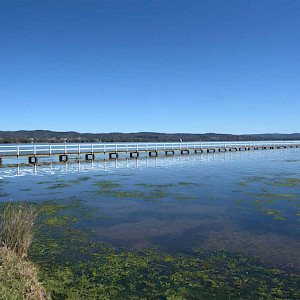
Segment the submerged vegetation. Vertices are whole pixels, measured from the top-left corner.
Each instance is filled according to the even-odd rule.
[[[226,251],[193,251],[189,254],[168,254],[157,249],[139,250],[116,249],[102,243],[96,243],[91,240],[93,233],[88,231],[78,229],[76,223],[88,218],[92,218],[93,211],[88,211],[84,203],[75,198],[71,198],[66,201],[56,202],[45,202],[41,204],[39,222],[40,229],[32,246],[30,254],[32,260],[39,265],[41,278],[52,299],[197,299],[201,298],[206,299],[297,299],[299,295],[299,276],[290,274],[274,269],[266,269],[256,258],[248,258],[238,254]],[[47,221],[55,217],[60,218],[68,210],[77,220],[73,219],[64,224]]]
[[[152,184],[142,183],[138,183],[134,185],[144,187],[151,188],[165,188],[175,186],[175,184]]]
[[[55,189],[66,188],[70,187],[70,185],[63,183],[57,183],[47,188],[48,189]]]
[[[244,181],[236,183],[238,185],[247,187],[248,186],[253,183],[261,182],[267,185],[272,186],[292,187],[294,188],[296,187],[300,187],[300,178],[282,178],[280,177],[286,174],[281,174],[281,176],[266,177],[262,177],[256,176],[246,177]]]
[[[209,215],[205,209],[207,199],[214,203],[222,199],[231,203],[236,201],[244,211],[248,208],[256,215],[280,226],[286,224],[290,217],[300,218],[299,194],[296,188],[300,186],[300,179],[287,174],[288,178],[251,176],[239,183],[241,193],[225,198],[219,191],[209,194],[203,202],[200,188],[207,188],[208,175],[195,182],[188,182],[186,178],[181,178],[176,184],[167,182],[148,183],[133,183],[133,188],[123,186],[119,180],[100,180],[103,175],[93,177],[83,176],[66,181],[59,180],[38,182],[48,193],[47,200],[38,199],[31,203],[2,203],[1,225],[0,270],[0,299],[84,299],[164,299],[168,300],[191,299],[300,299],[300,277],[291,270],[287,272],[268,266],[255,257],[250,257],[216,246],[214,251],[200,250],[200,244],[194,244],[185,252],[167,252],[158,246],[145,249],[115,248],[101,241],[101,229],[97,232],[91,224],[97,224],[99,229],[103,218],[107,217],[104,226],[115,226],[114,220],[109,220],[109,216],[102,216],[101,203],[105,200],[114,204],[129,199],[139,202],[146,201],[169,201],[181,204],[190,201],[194,218]],[[86,191],[79,195],[65,192],[64,196],[52,196],[57,190],[71,188],[80,183],[85,186]],[[201,201],[201,216],[192,206]],[[261,183],[264,189],[248,189],[253,184]],[[144,214],[137,214],[138,218],[143,222]],[[33,224],[36,224],[33,242]],[[159,207],[159,203],[154,203],[153,207]],[[142,203],[148,208],[150,203]],[[216,218],[220,216],[215,210]]]
[[[282,209],[278,209],[282,207],[282,202],[288,202],[290,207],[295,211],[297,217],[297,213],[296,211],[299,206],[300,199],[299,194],[293,195],[295,194],[286,194],[256,193],[247,193],[247,197],[243,199],[235,201],[239,204],[247,204],[251,205],[263,214],[271,216],[275,220],[279,220],[283,221],[287,218],[282,216],[287,213]]]
[[[251,206],[265,215],[272,217],[272,219],[282,221],[287,221],[287,214],[286,210],[289,206],[289,211],[294,210],[294,216],[299,217],[297,212],[300,208],[300,194],[297,189],[300,188],[300,178],[293,177],[283,178],[281,177],[286,174],[280,174],[279,176],[267,177],[262,177],[254,176],[245,178],[246,181],[235,183],[246,188],[251,186],[251,184],[259,182],[263,183],[267,187],[271,188],[273,191],[275,187],[276,189],[281,188],[280,191],[284,188],[285,193],[270,193],[266,191],[258,193],[246,192],[244,198],[235,201],[236,203],[241,204],[246,204]],[[284,201],[287,205],[283,206]]]
[[[11,195],[7,193],[1,193],[0,191],[0,197],[7,197]]]
[[[294,275],[290,275],[275,269],[264,269],[256,259],[249,259],[233,253],[223,251],[207,252],[195,252],[191,255],[170,255],[154,251],[120,251],[107,247],[95,244],[81,243],[80,247],[71,245],[74,254],[70,258],[69,250],[63,248],[61,255],[68,254],[68,259],[63,262],[50,253],[50,261],[45,260],[49,257],[49,250],[34,259],[40,262],[42,276],[48,291],[54,299],[186,299],[275,299],[297,299],[299,295],[297,289],[300,279]],[[78,262],[72,264],[72,260]],[[56,268],[51,268],[54,264]]]
[[[102,188],[100,189],[110,189],[115,188],[120,186],[120,184],[116,182],[118,181],[114,181],[100,180],[102,181],[98,181],[92,185]]]
[[[40,204],[31,205],[15,204],[10,203],[2,205],[4,212],[1,217],[2,222],[11,218],[12,214],[25,216],[26,221],[31,216],[29,235],[31,236],[33,222],[36,212],[39,211],[36,238],[30,250],[30,257],[39,267],[39,273],[34,264],[19,255],[14,251],[5,246],[0,249],[1,276],[0,287],[0,296],[4,299],[51,299],[46,294],[44,286],[52,299],[192,299],[200,298],[209,299],[296,299],[300,296],[298,288],[299,282],[298,276],[280,271],[276,269],[266,269],[256,258],[249,258],[227,251],[195,251],[189,254],[170,254],[154,250],[118,250],[104,244],[92,242],[89,237],[91,233],[75,229],[74,225],[79,221],[89,217],[92,212],[87,209],[83,202],[73,196],[66,200],[56,201],[45,201]],[[54,219],[59,220],[64,216],[74,216],[67,222],[49,222]],[[43,283],[38,282],[38,275]]]

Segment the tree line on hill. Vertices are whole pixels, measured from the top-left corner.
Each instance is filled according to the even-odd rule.
[[[80,133],[71,131],[67,132],[60,132],[41,130],[30,131],[22,130],[20,131],[0,131],[0,143],[62,143],[60,142],[77,143],[116,142],[177,142],[181,140],[185,142],[194,141],[239,141],[270,140],[300,140],[300,133],[286,134],[251,134],[237,135],[229,134],[207,133],[202,134],[180,133],[161,133],[149,132],[127,133],[114,132],[110,133]]]

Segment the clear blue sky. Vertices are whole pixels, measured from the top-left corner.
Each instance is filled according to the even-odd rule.
[[[232,133],[300,132],[300,1],[187,1],[54,1],[1,1],[0,3],[0,99],[1,105],[0,130],[45,129],[61,131],[72,130],[83,132],[132,132],[143,131],[204,133],[209,132]]]

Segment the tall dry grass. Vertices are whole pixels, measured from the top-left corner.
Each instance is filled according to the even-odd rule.
[[[21,299],[40,300],[48,300],[50,299],[42,285],[38,279],[38,270],[32,262],[26,259],[29,247],[33,238],[34,223],[37,215],[33,205],[23,202],[14,203],[10,201],[10,202],[3,204],[0,214],[0,295],[0,299],[4,299],[17,300]]]
[[[23,202],[14,203],[10,201],[3,207],[0,218],[1,221],[0,226],[0,237],[1,245],[5,246],[13,251],[21,257],[27,257],[28,250],[33,238],[33,230],[34,224],[37,214],[32,204],[27,203]]]

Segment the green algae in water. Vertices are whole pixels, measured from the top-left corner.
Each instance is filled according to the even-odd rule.
[[[279,220],[283,221],[287,219],[281,215],[286,214],[283,210],[279,210],[276,206],[280,205],[280,202],[284,201],[290,204],[290,207],[297,208],[298,206],[296,202],[299,201],[299,195],[289,194],[285,194],[277,193],[279,194],[263,193],[246,193],[247,195],[255,198],[251,199],[244,199],[234,201],[238,204],[252,204],[255,209],[259,211],[263,214],[271,217],[275,220]]]
[[[265,269],[258,260],[244,257],[234,253],[223,251],[195,251],[189,255],[178,254],[174,255],[152,250],[118,250],[102,244],[89,242],[88,235],[83,232],[62,226],[56,227],[54,236],[49,228],[45,228],[44,234],[40,234],[33,245],[30,253],[31,257],[38,265],[40,269],[40,277],[53,299],[173,299],[199,299],[199,295],[205,299],[229,299],[256,299],[271,295],[276,298],[297,299],[298,295],[297,285],[299,284],[299,276],[285,273],[275,269]]]
[[[169,195],[160,189],[156,189],[154,190],[149,192],[149,196],[151,197],[160,198],[164,198],[168,196]]]
[[[42,182],[37,182],[36,184],[40,185],[54,183],[51,181],[40,181]]]
[[[7,180],[5,180],[1,179],[0,182],[0,186],[2,186],[9,183]]]
[[[79,220],[75,217],[71,216],[61,216],[59,217],[55,217],[49,218],[46,220],[46,224],[51,225],[59,225],[57,226],[66,225],[72,223],[77,223],[78,221]]]
[[[269,184],[273,181],[266,178],[267,177],[253,176],[249,176],[242,178],[245,180],[240,182],[235,183],[236,185],[243,186],[245,187],[250,185],[251,184],[255,184],[259,182],[264,182],[268,184]]]
[[[260,205],[265,203],[269,203],[274,204],[275,202],[275,200],[264,200],[258,199],[253,202],[253,203],[257,205]]]
[[[36,243],[32,248],[30,255],[41,267],[42,278],[52,295],[53,299],[200,299],[250,299],[299,299],[298,285],[299,277],[272,269],[266,269],[257,260],[243,257],[233,253],[224,251],[206,252],[199,252],[195,251],[191,254],[172,255],[153,250],[137,251],[120,250],[111,248],[105,245],[91,243],[88,238],[87,233],[70,227],[79,223],[81,218],[71,212],[74,208],[70,208],[70,216],[65,216],[66,222],[61,223],[62,217],[57,217],[57,212],[53,212],[44,220],[45,230],[49,230],[51,234],[38,237]],[[296,197],[271,197],[252,194],[257,204],[271,204],[286,199],[292,199]],[[139,192],[130,191],[126,194],[139,194],[136,198],[149,199],[149,192],[144,193],[140,196]],[[84,202],[79,201],[78,205],[80,211]],[[63,214],[65,208],[61,208],[58,213]],[[265,214],[273,217],[277,213]]]
[[[142,183],[138,183],[134,185],[139,186],[150,188],[166,188],[176,186],[173,184],[150,184]]]
[[[117,198],[136,198],[141,200],[152,201],[157,201],[164,198],[169,197],[174,195],[175,194],[165,192],[165,189],[159,188],[149,191],[146,192],[137,190],[126,191],[118,190],[114,190],[110,188],[104,188],[104,189],[96,191],[93,192],[94,195],[99,196],[105,196]]]
[[[73,184],[77,184],[76,185],[80,183],[80,181],[78,180],[69,180],[68,182]]]
[[[259,260],[242,256],[228,251],[194,251],[188,254],[170,254],[156,250],[136,250],[116,249],[101,243],[94,243],[89,239],[93,232],[84,231],[73,228],[80,220],[91,217],[92,211],[89,211],[84,201],[75,197],[71,197],[67,200],[50,200],[38,205],[40,210],[37,227],[39,230],[30,250],[30,258],[39,266],[40,278],[53,299],[200,299],[272,299],[299,299],[299,276],[274,269],[266,269]],[[67,222],[60,220],[65,220],[68,215]]]
[[[57,183],[52,186],[46,188],[49,189],[57,189],[64,188],[68,188],[71,186],[65,183]]]
[[[7,197],[11,196],[11,194],[0,192],[0,197]]]
[[[300,183],[300,178],[286,178],[285,180],[289,182],[296,183]]]
[[[270,215],[272,216],[274,220],[287,220],[281,216],[282,212],[282,211],[275,209],[264,209],[262,210],[266,215]]]
[[[274,186],[290,187],[294,188],[299,186],[295,183],[289,183],[277,182],[279,183],[274,183]]]
[[[280,181],[277,181],[273,184],[276,186],[291,187],[295,188],[293,187],[300,187],[300,179],[298,178],[285,178],[284,180],[279,182]]]
[[[88,207],[82,200],[75,197],[70,197],[66,200],[62,200],[56,199],[44,201],[41,203],[35,203],[38,208],[40,223],[47,227],[51,226],[49,225],[56,226],[69,225],[74,224],[81,220],[91,218],[93,215],[94,210]]]
[[[192,200],[197,198],[198,197],[186,196],[176,196],[173,198],[177,199],[186,200]]]
[[[63,231],[59,226],[54,237],[48,230],[35,241],[30,252],[31,259],[38,264],[40,271],[40,277],[53,299],[200,299],[258,299],[271,298],[284,299],[296,299],[299,295],[299,276],[283,272],[276,269],[265,269],[257,259],[244,257],[235,253],[224,251],[195,251],[191,254],[181,254],[173,255],[153,250],[118,250],[102,244],[89,242],[88,236],[82,232],[70,229]]]
[[[89,209],[84,201],[76,197],[70,197],[66,199],[54,199],[35,204],[40,212],[37,221],[37,231],[29,254],[31,259],[38,265],[40,278],[53,299],[219,299],[299,299],[299,276],[274,269],[267,269],[256,258],[249,258],[227,251],[193,251],[188,254],[170,254],[156,250],[134,250],[116,249],[101,243],[95,243],[91,241],[93,233],[76,228],[79,221],[86,219],[92,219],[93,211]]]
[[[82,182],[87,181],[92,178],[88,176],[81,176],[83,177],[78,177],[77,180],[80,181],[84,181]]]
[[[112,181],[100,180],[102,181],[98,181],[93,184],[95,186],[97,186],[101,188],[102,189],[110,189],[118,187],[120,187],[120,184],[116,181]]]
[[[202,182],[197,182],[199,183],[195,182],[194,183],[192,182],[179,182],[178,185],[181,186],[186,186],[201,187],[205,187],[209,186],[207,184]]]
[[[260,182],[262,182],[266,180],[266,178],[258,176],[252,176],[250,177],[246,177],[242,178],[246,180],[234,184],[241,186],[245,187],[250,185],[249,184]]]
[[[144,193],[139,191],[133,192],[116,191],[112,190],[102,190],[94,192],[95,195],[102,195],[112,197],[130,198],[132,197],[137,198],[144,198],[145,196],[145,194]]]
[[[297,195],[289,194],[284,194],[278,193],[278,194],[262,193],[247,193],[247,195],[253,196],[257,196],[267,198],[279,199],[290,198],[295,198],[296,196]]]
[[[193,185],[196,183],[190,182],[180,182],[177,184],[182,185]]]

